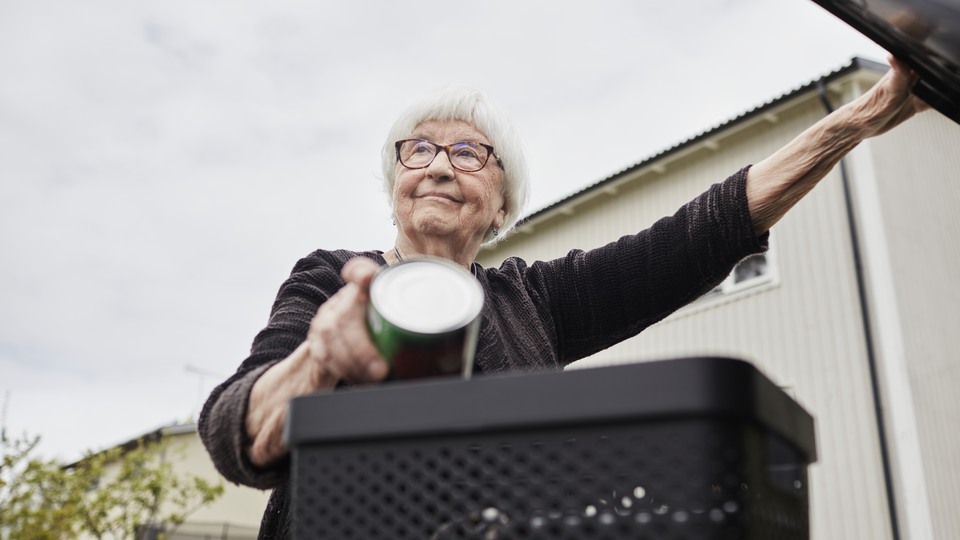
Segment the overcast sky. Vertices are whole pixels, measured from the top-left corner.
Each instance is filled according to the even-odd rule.
[[[202,0],[0,0],[0,392],[9,429],[43,437],[45,454],[70,459],[170,423],[194,418],[207,393],[245,358],[252,338],[263,326],[276,291],[298,258],[317,248],[390,249],[394,233],[379,182],[379,151],[394,117],[413,100],[449,83],[480,87],[509,112],[525,140],[532,177],[531,212],[844,65],[855,55],[885,62],[884,51],[809,0],[595,0],[588,2],[485,0],[474,4],[430,1]]]

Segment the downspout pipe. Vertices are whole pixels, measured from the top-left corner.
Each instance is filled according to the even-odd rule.
[[[867,303],[866,286],[859,235],[855,218],[849,177],[844,157],[838,163],[850,238],[863,331],[877,426],[886,495],[892,530],[893,540],[900,540],[899,522],[893,485],[891,460],[884,419],[884,411],[880,395],[880,389],[876,355],[869,308]],[[817,93],[828,115],[835,109],[830,102],[824,81],[820,79],[817,83]]]

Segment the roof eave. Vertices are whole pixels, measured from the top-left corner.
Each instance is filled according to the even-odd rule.
[[[569,207],[574,201],[601,190],[615,190],[615,184],[641,169],[649,167],[656,168],[656,163],[690,148],[707,143],[719,133],[729,129],[733,126],[744,123],[769,114],[785,103],[794,100],[803,95],[817,90],[818,85],[825,85],[861,70],[868,70],[882,73],[889,69],[888,65],[854,56],[849,63],[827,74],[698,134],[644,159],[530,214],[521,219],[517,225],[518,230],[528,227],[556,213],[570,214]]]

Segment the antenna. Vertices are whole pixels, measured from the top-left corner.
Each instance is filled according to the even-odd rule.
[[[192,412],[192,416],[194,420],[198,419],[200,409],[205,399],[205,378],[212,378],[219,381],[225,379],[228,375],[204,369],[186,363],[185,370],[189,373],[191,373],[197,376],[198,383],[197,394],[197,401]]]

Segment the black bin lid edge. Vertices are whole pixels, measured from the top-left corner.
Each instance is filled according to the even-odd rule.
[[[816,459],[812,417],[748,362],[727,357],[694,357],[565,371],[486,376],[468,380],[451,379],[396,383],[300,397],[292,400],[287,429],[287,443],[292,449],[299,445],[363,439],[408,437],[525,429],[698,417],[703,418],[735,417],[758,422],[763,428],[777,433],[812,462]],[[596,397],[588,394],[601,389]]]

